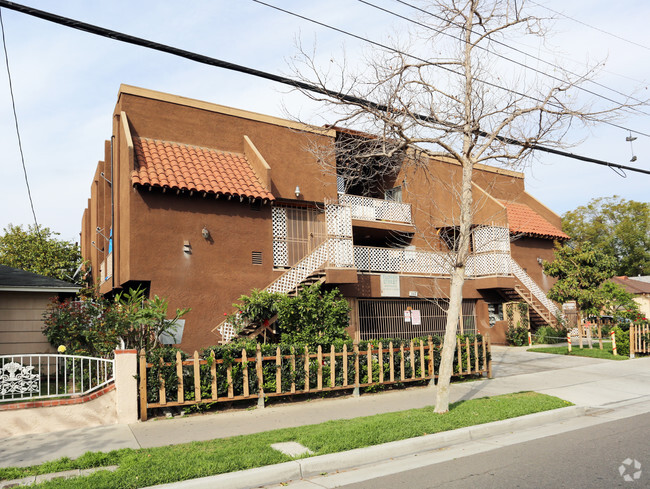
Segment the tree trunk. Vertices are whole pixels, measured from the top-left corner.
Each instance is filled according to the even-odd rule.
[[[449,410],[449,387],[453,369],[454,354],[456,346],[457,327],[462,310],[463,288],[465,277],[465,267],[469,252],[469,247],[471,235],[472,209],[472,194],[471,190],[473,167],[473,162],[467,160],[463,166],[462,177],[460,207],[460,222],[458,240],[459,240],[458,249],[450,280],[450,301],[447,313],[446,328],[443,342],[435,407],[434,412],[443,414]]]

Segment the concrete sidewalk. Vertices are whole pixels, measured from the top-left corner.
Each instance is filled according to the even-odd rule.
[[[376,394],[365,394],[357,398],[351,397],[317,400],[275,406],[247,411],[233,411],[123,425],[117,425],[3,439],[0,448],[0,466],[29,466],[64,456],[75,458],[88,451],[108,451],[120,448],[141,448],[204,440],[323,422],[334,419],[345,419],[432,405],[435,399],[435,388],[421,387]],[[637,400],[650,399],[650,358],[640,358],[630,361],[614,361],[526,352],[524,348],[493,347],[495,378],[451,385],[451,401],[455,401],[528,390],[550,394],[571,401],[579,407],[600,408]]]

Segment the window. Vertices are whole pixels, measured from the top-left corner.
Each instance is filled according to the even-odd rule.
[[[386,189],[384,197],[386,201],[397,202],[401,203],[402,201],[402,188],[398,186],[387,190]]]

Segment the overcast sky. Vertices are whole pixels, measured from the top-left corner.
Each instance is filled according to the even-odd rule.
[[[38,222],[61,234],[62,239],[78,240],[81,220],[97,161],[103,158],[103,142],[111,136],[111,117],[120,83],[133,85],[281,117],[288,112],[322,125],[317,108],[283,86],[264,80],[203,65],[67,28],[2,8],[6,40],[24,155]],[[366,48],[361,42],[281,13],[249,0],[177,1],[70,1],[24,0],[23,4],[144,38],[273,73],[289,74],[288,59],[296,53],[296,37],[309,47],[315,43],[320,54],[337,58],[345,50],[348,62],[355,63]],[[650,18],[650,3],[645,0],[600,0],[538,1],[559,13],[545,45],[531,42],[517,46],[547,60],[560,59],[563,65],[578,69],[587,62],[606,61],[599,82],[607,87],[645,99],[649,97],[650,67],[650,39],[647,23]],[[564,158],[541,154],[526,172],[526,190],[560,215],[596,197],[618,195],[634,200],[647,202],[650,176],[631,172],[623,179],[611,169]],[[0,229],[11,223],[26,225],[33,222],[17,143],[6,71],[3,58],[0,73]],[[406,31],[406,23],[354,0],[268,0],[272,3],[379,41]],[[575,153],[650,170],[650,138],[640,135],[633,145],[637,161],[631,164],[632,150],[625,130],[601,124],[586,131],[568,133],[568,140],[583,142],[569,150]],[[641,114],[626,116],[615,123],[650,134],[649,116]],[[376,4],[413,17],[413,11],[393,0],[371,0]],[[621,96],[598,86],[591,87],[597,92],[619,100]],[[536,12],[551,16],[551,11],[536,6]]]

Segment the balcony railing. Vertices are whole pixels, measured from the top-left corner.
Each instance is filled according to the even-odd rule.
[[[385,221],[412,224],[411,209],[411,205],[403,203],[348,194],[341,194],[339,197],[339,203],[350,207],[352,219],[372,221]]]
[[[434,252],[406,249],[400,249],[354,246],[354,260],[355,266],[359,272],[406,273],[440,276],[449,276],[452,270],[454,261],[452,254],[441,252]],[[466,276],[471,277],[498,276],[511,276],[511,261],[510,254],[506,252],[485,252],[470,255],[466,267]]]

